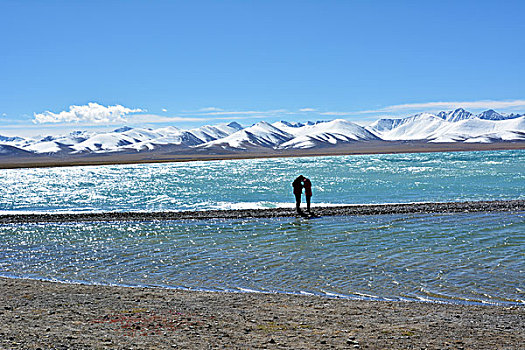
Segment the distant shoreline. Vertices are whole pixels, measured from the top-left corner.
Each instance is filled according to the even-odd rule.
[[[299,216],[294,209],[286,208],[273,208],[267,209],[212,210],[200,211],[173,211],[151,212],[117,212],[83,213],[25,214],[6,214],[0,215],[0,224],[25,223],[66,222],[128,221],[177,220],[237,219],[248,218],[264,218],[295,217]],[[405,214],[487,212],[505,211],[512,212],[525,211],[525,200],[503,200],[501,201],[478,201],[456,202],[420,203],[380,204],[360,205],[345,205],[329,207],[312,207],[314,213],[319,217],[330,216],[384,215]]]
[[[73,155],[64,154],[56,155],[48,155],[42,154],[7,156],[0,154],[0,169],[83,166],[138,164],[182,162],[253,159],[301,157],[335,156],[354,155],[444,152],[483,151],[514,150],[525,150],[525,141],[486,143],[431,143],[420,141],[362,141],[335,147],[330,147],[315,149],[278,150],[261,148],[235,151],[209,152],[188,148],[181,150],[167,147],[152,151],[85,154]]]

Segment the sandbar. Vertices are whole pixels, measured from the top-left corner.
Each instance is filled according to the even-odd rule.
[[[268,209],[250,209],[191,211],[125,212],[101,212],[79,213],[40,213],[18,214],[0,214],[0,224],[23,223],[68,222],[122,221],[182,220],[234,219],[257,218],[302,217],[292,208],[270,208]],[[499,211],[512,212],[525,211],[525,200],[500,200],[496,201],[435,202],[415,203],[373,204],[360,205],[312,206],[313,218],[332,216],[376,215],[393,214],[456,213],[491,212]]]

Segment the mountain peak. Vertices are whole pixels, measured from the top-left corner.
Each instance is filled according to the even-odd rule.
[[[252,126],[263,126],[267,127],[268,126],[272,126],[272,125],[265,121],[260,121],[256,123]]]
[[[13,137],[5,136],[0,135],[0,141],[5,142],[22,141],[23,139],[23,138],[16,136]]]
[[[240,130],[243,128],[240,124],[234,121],[235,122],[231,122],[227,124],[227,126],[235,129]]]
[[[507,115],[507,119],[513,119],[525,116],[525,114],[512,113]]]
[[[306,125],[299,122],[290,122],[282,120],[280,121],[273,124],[272,125],[276,126],[283,125],[287,127],[291,127],[296,128]]]
[[[462,108],[458,108],[454,110],[445,112],[446,111],[438,112],[437,116],[446,121],[451,122],[455,122],[467,119],[471,119],[475,116],[471,113]]]
[[[500,114],[492,109],[488,109],[490,110],[487,110],[478,115],[479,120],[480,119],[491,120],[500,120],[507,119],[506,117]]]
[[[132,130],[133,128],[131,127],[126,126],[118,128],[114,130],[113,131],[113,132],[118,133],[120,133]]]

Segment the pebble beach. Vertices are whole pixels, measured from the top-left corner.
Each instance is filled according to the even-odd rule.
[[[522,349],[525,342],[525,308],[518,306],[470,305],[404,302],[365,301],[284,294],[205,292],[154,288],[136,288],[66,284],[32,280],[0,278],[0,348],[9,349],[413,349]]]

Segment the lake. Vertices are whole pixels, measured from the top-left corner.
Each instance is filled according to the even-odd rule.
[[[308,220],[293,218],[230,220],[198,220],[0,225],[0,275],[84,283],[183,288],[208,290],[301,293],[368,299],[472,303],[523,304],[525,300],[525,212],[388,215],[351,217],[330,217]],[[291,182],[300,173],[312,179],[315,205],[514,199],[524,199],[525,151],[496,151],[491,152],[473,152],[323,157],[57,168],[0,170],[0,211],[5,213],[26,212],[144,211],[255,208],[292,206]]]

